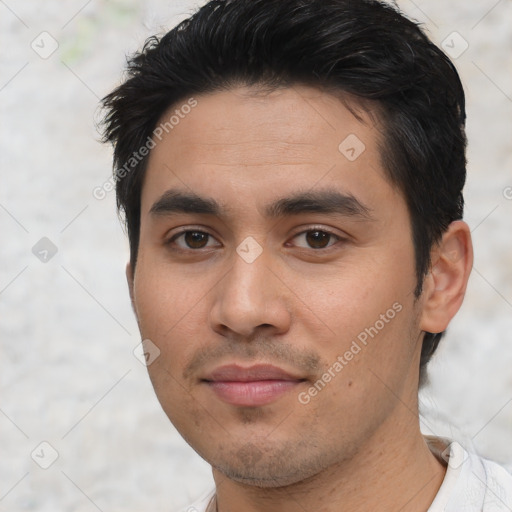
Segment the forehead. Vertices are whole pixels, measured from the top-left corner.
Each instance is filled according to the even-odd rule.
[[[338,98],[314,88],[297,85],[265,92],[254,87],[241,87],[227,91],[220,91],[196,97],[197,105],[171,129],[175,143],[174,154],[186,153],[192,144],[196,152],[188,157],[198,159],[204,154],[210,155],[216,152],[226,155],[237,152],[239,148],[257,146],[259,150],[250,161],[259,164],[264,163],[266,155],[275,160],[277,151],[283,160],[291,159],[304,153],[301,149],[318,149],[317,154],[324,152],[328,144],[342,140],[350,133],[358,135],[372,146],[371,138],[377,135],[374,119],[359,108],[358,119],[353,114],[356,104],[352,105],[350,111]],[[185,102],[172,106],[161,118],[161,124],[183,106]],[[275,145],[276,141],[282,145],[282,151]]]
[[[359,108],[356,118],[353,112],[357,104],[352,104],[350,109],[335,96],[310,87],[295,86],[267,92],[251,87],[241,87],[194,97],[194,108],[183,108],[188,99],[175,105],[162,116],[159,126],[166,128],[150,153],[142,194],[142,212],[148,212],[153,202],[168,189],[177,185],[195,192],[207,191],[219,197],[220,201],[228,204],[238,201],[245,208],[259,197],[282,196],[285,191],[332,187],[356,195],[372,196],[393,193],[382,168],[378,144],[382,134],[373,117]]]

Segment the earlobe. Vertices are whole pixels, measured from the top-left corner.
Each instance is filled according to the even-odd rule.
[[[462,304],[473,262],[473,251],[470,231],[468,225],[462,221],[454,221],[449,226],[438,245],[432,250],[432,264],[430,273],[425,279],[423,308],[420,327],[423,331],[434,333],[443,332]]]

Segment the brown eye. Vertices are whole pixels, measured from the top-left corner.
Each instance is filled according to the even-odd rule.
[[[308,248],[317,250],[321,249],[325,249],[333,245],[338,241],[342,240],[342,238],[334,234],[324,230],[314,229],[315,230],[310,230],[300,233],[293,238],[297,239],[301,239],[305,240],[306,245],[298,244],[298,246],[304,248]]]
[[[201,231],[195,230],[182,231],[184,232],[179,233],[171,238],[168,243],[170,245],[177,245],[181,249],[187,250],[188,249],[201,249],[206,248],[211,246],[210,240],[213,239],[209,233]]]
[[[319,231],[311,231],[306,234],[306,239],[309,245],[313,248],[323,248],[327,246],[331,236],[330,234],[325,232]]]
[[[209,235],[206,233],[195,231],[189,231],[184,234],[184,240],[188,247],[196,249],[201,248],[205,246],[208,240]]]

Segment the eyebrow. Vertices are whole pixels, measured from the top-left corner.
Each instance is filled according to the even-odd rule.
[[[265,206],[263,211],[267,218],[275,218],[298,215],[305,213],[317,213],[336,214],[361,220],[371,220],[370,209],[353,195],[327,189],[315,191],[299,192],[287,197],[280,198]],[[182,213],[202,214],[223,217],[229,209],[210,197],[202,197],[192,192],[185,192],[178,189],[169,189],[151,207],[150,214],[154,216],[164,216]]]

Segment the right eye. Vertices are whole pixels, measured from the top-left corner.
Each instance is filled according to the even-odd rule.
[[[213,245],[209,245],[210,239],[213,240],[213,236],[206,232],[198,230],[184,230],[172,236],[166,243],[166,245],[177,245],[180,250],[197,250],[211,247]],[[180,244],[177,240],[181,240]]]

